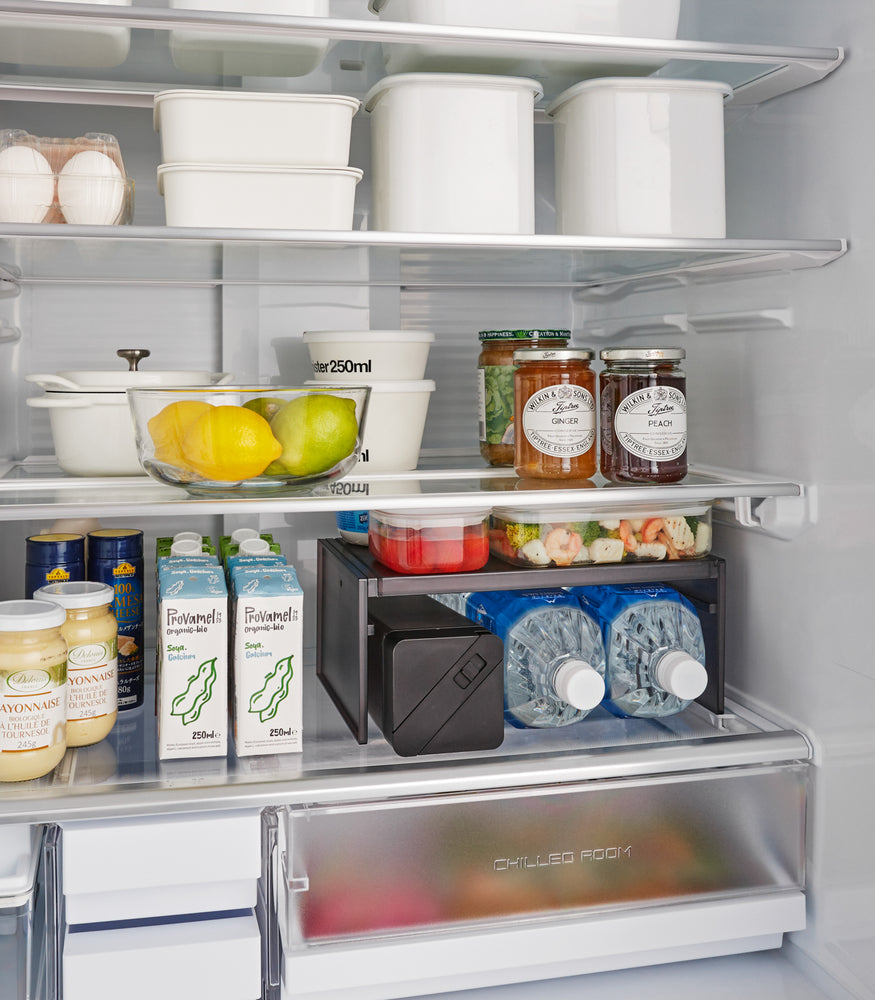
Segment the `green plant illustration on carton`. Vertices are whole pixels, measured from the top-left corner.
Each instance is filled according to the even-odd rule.
[[[185,691],[175,697],[171,704],[171,716],[180,716],[184,725],[188,725],[194,722],[199,718],[202,709],[211,698],[213,687],[217,677],[216,664],[216,657],[202,663],[195,674],[190,677]]]
[[[279,660],[272,671],[265,678],[264,685],[250,697],[248,712],[252,714],[258,714],[260,721],[264,723],[274,718],[280,705],[288,695],[293,673],[292,663],[293,655]]]

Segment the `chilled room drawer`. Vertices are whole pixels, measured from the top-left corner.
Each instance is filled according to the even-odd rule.
[[[277,865],[279,923],[287,956],[317,944],[471,927],[502,926],[670,903],[710,901],[800,889],[804,879],[805,765],[791,763],[509,789],[499,791],[319,807],[290,806],[281,811]]]

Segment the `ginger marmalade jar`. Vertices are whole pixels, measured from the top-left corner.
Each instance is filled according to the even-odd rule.
[[[0,781],[28,780],[46,775],[61,761],[66,749],[66,681],[67,647],[60,629],[67,615],[57,604],[34,600],[0,601],[0,759]]]
[[[674,483],[687,475],[687,450],[686,379],[679,362],[685,357],[685,350],[678,348],[654,349],[615,348],[599,352],[606,366],[600,375],[601,473],[609,480],[627,483]]]
[[[491,330],[478,333],[481,350],[478,360],[479,443],[482,456],[491,466],[512,466],[514,462],[514,351],[537,344],[547,348],[566,348],[571,335],[569,330]]]
[[[596,472],[596,426],[595,375],[589,366],[595,352],[588,349],[563,348],[552,350],[539,347],[514,351],[515,419],[514,466],[518,476],[540,479],[588,479]]]
[[[53,602],[61,606],[66,614],[66,620],[60,629],[67,644],[67,714],[66,737],[68,747],[88,746],[98,742],[110,733],[117,717],[117,622],[111,607],[115,596],[114,588],[103,583],[82,581],[47,585],[36,592],[35,599]]]

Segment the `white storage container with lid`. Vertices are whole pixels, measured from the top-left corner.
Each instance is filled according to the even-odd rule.
[[[364,107],[372,114],[373,229],[390,231],[534,234],[534,104],[544,93],[538,81],[522,78],[478,75],[413,73],[386,77],[369,90]]]
[[[720,238],[726,237],[723,103],[732,88],[723,82],[653,78],[605,78],[580,82],[562,93],[546,109],[554,124],[557,233],[564,234],[616,237]]]
[[[306,75],[319,67],[330,43],[327,37],[298,36],[249,32],[242,30],[219,32],[194,28],[180,28],[170,31],[170,53],[175,66],[187,72],[239,76],[274,76],[293,77]],[[169,7],[189,10],[269,16],[276,15],[328,18],[329,14],[329,0],[169,0]]]
[[[311,358],[314,378],[321,381],[346,380],[354,382],[362,378],[377,379],[421,380],[424,376],[429,351],[435,335],[429,331],[389,330],[332,331],[304,331],[303,338]]]
[[[166,225],[200,228],[283,229],[290,230],[351,230],[356,186],[364,175],[361,169],[349,167],[270,166],[182,162],[161,164],[157,169],[159,193],[165,197]]]
[[[118,66],[126,60],[130,50],[130,28],[121,25],[89,23],[81,24],[60,21],[53,25],[50,19],[21,17],[4,19],[0,33],[0,61],[23,65],[80,68],[109,68]],[[131,6],[133,0],[88,0],[92,3],[110,6]],[[78,3],[80,0],[59,0],[60,3]]]
[[[488,560],[489,550],[487,537],[489,508],[471,508],[459,509],[424,508],[410,511],[373,510],[369,515],[369,550],[384,564],[397,572],[415,574],[459,572],[473,572],[483,567]]]
[[[24,379],[45,388],[46,396],[27,398],[26,403],[29,407],[48,410],[58,464],[66,473],[78,476],[128,476],[145,474],[138,457],[134,427],[126,392],[127,388],[171,387],[222,384],[232,379],[230,374],[201,371],[137,369],[139,362],[151,354],[147,349],[121,349],[115,353],[129,362],[129,370],[69,370],[51,374],[29,374]]]
[[[358,99],[341,95],[237,92],[233,91],[169,90],[155,94],[153,124],[159,134],[163,162],[292,166],[320,166],[339,167],[348,165],[352,119],[362,103]]]

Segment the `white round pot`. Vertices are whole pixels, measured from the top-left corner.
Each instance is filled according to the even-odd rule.
[[[581,82],[565,91],[546,109],[554,124],[557,232],[561,234],[618,237],[722,238],[726,237],[723,103],[732,90],[726,83],[658,78],[606,78]]]
[[[364,107],[371,113],[373,228],[378,230],[439,233],[534,234],[534,104],[543,94],[540,83],[526,78],[452,74],[412,74],[385,77],[368,92]]]
[[[362,331],[308,331],[303,333],[303,339],[309,351],[315,379],[321,381],[356,381],[376,379],[422,380],[434,334],[426,331],[380,330]]]
[[[156,94],[154,102],[154,129],[159,133],[163,162],[289,166],[320,166],[339,167],[348,165],[352,119],[362,102],[355,98],[337,95],[172,90]]]
[[[126,391],[130,387],[148,387],[222,384],[231,380],[231,374],[181,370],[167,371],[77,371],[26,375],[25,379],[47,390],[45,396],[28,398],[25,403],[31,408],[47,410],[58,464],[65,473],[76,476],[120,476],[145,475],[138,456],[134,425]]]
[[[360,381],[356,384],[371,386],[359,460],[350,472],[351,476],[373,472],[398,472],[415,470],[418,464],[420,450],[431,394],[435,389],[435,383],[430,380],[398,381]],[[322,385],[318,380],[308,380],[305,385]]]

